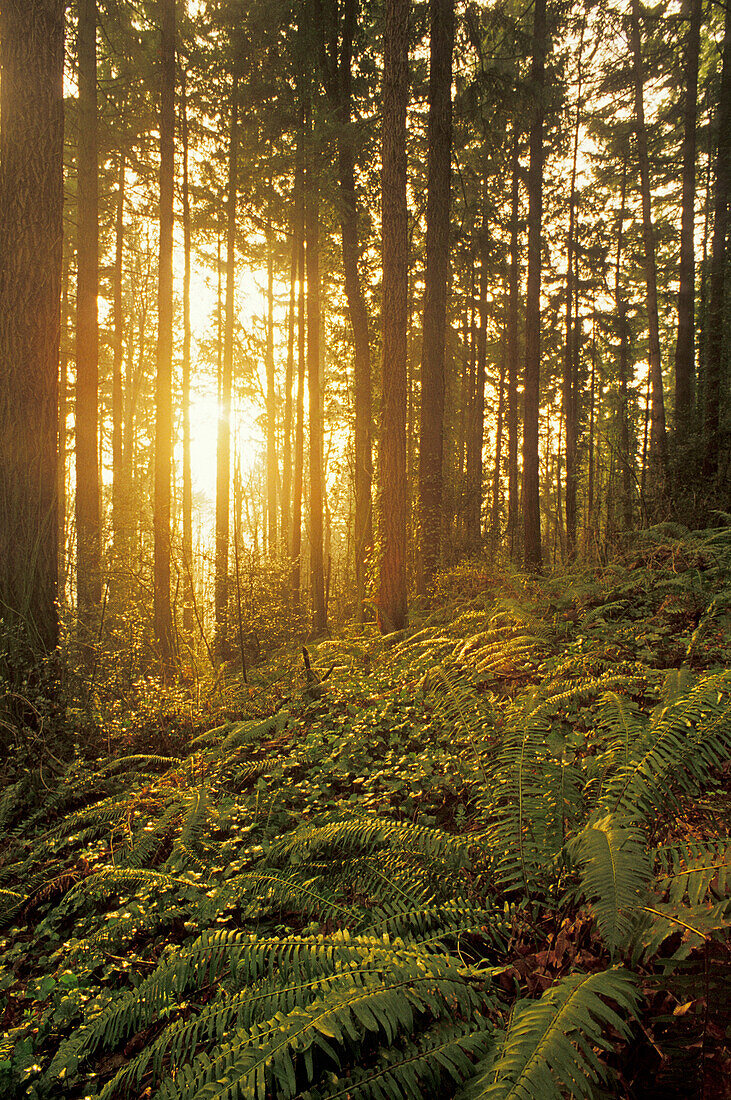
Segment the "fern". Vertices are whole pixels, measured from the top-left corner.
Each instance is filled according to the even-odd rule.
[[[632,750],[629,762],[619,766],[607,782],[599,803],[599,813],[618,813],[637,824],[665,808],[682,794],[694,794],[709,781],[712,770],[723,762],[731,749],[731,671],[703,676],[688,692],[669,704],[656,709],[644,733]]]
[[[650,873],[645,835],[640,829],[623,827],[621,822],[610,816],[586,826],[576,839],[576,847],[582,871],[582,890],[587,899],[591,901],[600,931],[612,957],[627,941],[642,896],[646,892]]]
[[[503,1044],[460,1095],[465,1100],[537,1100],[561,1100],[567,1091],[573,1096],[590,1097],[596,1095],[593,1086],[607,1081],[607,1069],[596,1053],[596,1048],[608,1050],[614,1045],[607,1033],[611,1028],[625,1038],[631,1033],[628,1018],[635,1016],[639,1005],[639,996],[633,976],[626,970],[613,969],[590,975],[578,973],[569,976],[544,993],[540,1000],[521,1004],[517,1007]],[[624,1015],[620,1015],[606,1001],[612,1001]]]

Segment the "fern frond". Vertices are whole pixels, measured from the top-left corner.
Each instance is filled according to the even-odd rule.
[[[613,959],[619,947],[626,943],[641,898],[647,889],[650,872],[645,835],[640,829],[624,827],[620,821],[610,816],[586,826],[576,839],[576,846],[582,873],[581,887],[585,897],[590,901],[603,939]]]
[[[624,1038],[630,1034],[630,1020],[636,1014],[640,998],[634,977],[626,970],[614,969],[589,975],[577,973],[569,976],[544,993],[539,1000],[520,1004],[516,1009],[504,1042],[496,1058],[483,1065],[473,1081],[459,1095],[467,1100],[561,1100],[567,1092],[576,1097],[590,1097],[594,1095],[593,1085],[607,1080],[607,1069],[596,1053],[596,1048],[611,1050],[612,1042],[607,1033],[611,1028]],[[606,1002],[614,1002],[622,1016]]]
[[[473,1023],[465,1025],[439,1025],[426,1032],[414,1042],[409,1041],[393,1046],[380,1046],[372,1067],[357,1066],[349,1073],[345,1086],[340,1077],[335,1077],[331,1087],[323,1086],[316,1090],[304,1093],[302,1100],[381,1100],[385,1097],[395,1096],[413,1100],[424,1100],[424,1096],[443,1096],[445,1087],[459,1085],[473,1074],[475,1061],[483,1060],[495,1040],[495,1029],[487,1022],[477,1017]]]
[[[635,747],[630,762],[619,768],[607,783],[599,804],[600,813],[615,812],[638,823],[661,809],[667,809],[669,800],[677,800],[678,794],[692,794],[707,783],[712,769],[723,762],[731,750],[731,671],[702,676],[688,693],[655,711],[644,735]]]

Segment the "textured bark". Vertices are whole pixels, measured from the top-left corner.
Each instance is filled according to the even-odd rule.
[[[325,591],[323,532],[324,510],[322,394],[320,350],[320,282],[319,259],[319,176],[316,151],[311,147],[308,162],[305,216],[307,291],[307,366],[309,409],[309,492],[310,518],[310,559],[312,606],[312,630],[315,635],[323,634],[327,628]]]
[[[529,143],[528,200],[528,267],[526,305],[526,335],[524,389],[523,472],[524,562],[527,569],[540,570],[542,563],[540,519],[539,472],[540,336],[541,236],[543,198],[542,194],[544,153],[543,140],[545,61],[547,50],[547,37],[545,0],[536,0],[534,11],[533,54],[531,70],[531,86],[534,102]]]
[[[686,442],[691,427],[694,407],[695,361],[695,261],[694,250],[697,93],[702,0],[689,0],[690,9],[684,84],[684,118],[681,231],[680,248],[677,339],[675,357],[675,429],[678,442]]]
[[[188,162],[189,144],[186,74],[184,69],[182,74],[181,105],[182,187],[182,210],[184,257],[183,300],[182,410],[183,434],[182,544],[183,568],[183,630],[189,634],[193,631],[194,621],[192,568],[192,487],[190,409],[191,321],[191,221]]]
[[[297,257],[297,279],[298,283],[297,298],[297,395],[295,425],[294,471],[292,517],[291,570],[291,587],[293,598],[297,604],[300,600],[301,580],[301,526],[304,454],[304,397],[306,366],[306,319],[305,276],[306,254],[305,231],[305,174],[303,140],[304,121],[301,116],[297,143],[295,169],[295,233]]]
[[[495,461],[493,471],[491,520],[489,526],[489,535],[494,545],[498,544],[500,539],[501,513],[501,474],[502,464],[505,379],[506,372],[505,353],[501,357],[499,381],[497,419],[496,428]]]
[[[569,203],[569,222],[567,242],[565,337],[562,388],[562,407],[565,429],[566,492],[565,497],[566,549],[568,560],[572,561],[576,555],[577,519],[576,511],[577,481],[577,399],[575,380],[575,353],[578,334],[573,322],[575,297],[578,301],[578,280],[574,280],[574,261],[576,222],[576,185],[578,150],[582,105],[582,54],[585,18],[582,22],[578,61],[578,82]]]
[[[76,464],[77,600],[80,623],[88,629],[101,599],[100,490],[99,478],[98,419],[99,332],[98,323],[99,263],[96,34],[97,17],[96,0],[78,0],[78,191],[76,367],[76,395],[75,418]]]
[[[62,607],[65,602],[68,567],[66,557],[67,492],[66,487],[67,463],[67,439],[69,404],[68,370],[69,352],[68,326],[69,322],[69,254],[64,250],[62,266],[62,288],[60,334],[60,351],[58,413],[57,458],[58,556],[58,583],[59,603]]]
[[[719,472],[720,448],[719,434],[723,368],[727,348],[724,304],[726,299],[728,275],[727,241],[729,192],[731,183],[731,4],[726,5],[721,84],[718,112],[714,199],[714,216],[711,255],[705,379],[704,468],[707,477],[716,478]]]
[[[518,306],[519,282],[519,160],[520,129],[514,121],[511,178],[510,249],[506,333],[507,409],[508,451],[508,511],[507,534],[510,553],[514,554],[519,521],[518,456],[519,415],[518,408]]]
[[[282,472],[282,482],[280,508],[281,518],[281,545],[284,554],[289,555],[291,548],[292,506],[292,438],[294,363],[294,351],[296,324],[297,267],[298,245],[296,227],[296,183],[292,207],[292,243],[287,338],[287,356],[285,372],[285,395],[283,433]]]
[[[112,494],[112,539],[117,568],[121,565],[125,556],[126,496],[124,489],[123,446],[124,398],[122,373],[124,353],[124,322],[122,286],[124,258],[124,216],[126,181],[126,155],[124,146],[121,147],[119,157],[115,220],[115,248],[113,274],[113,328],[112,403],[112,471],[113,475]],[[113,576],[114,584],[118,587],[118,578]]]
[[[277,475],[275,367],[274,360],[274,285],[273,262],[273,232],[269,222],[266,231],[267,267],[267,325],[266,348],[266,405],[267,427],[267,545],[269,558],[275,557],[277,549],[277,504],[276,497]]]
[[[230,476],[231,420],[235,286],[236,216],[238,188],[238,81],[234,76],[231,100],[226,216],[227,222],[226,259],[225,315],[221,372],[220,412],[217,442],[216,521],[215,606],[215,651],[220,660],[226,656],[229,594],[228,573],[230,530]]]
[[[648,326],[649,370],[651,385],[650,452],[656,492],[663,493],[667,468],[667,446],[658,311],[655,237],[651,204],[650,170],[644,112],[644,72],[641,52],[639,0],[632,0],[631,11],[631,45],[633,61],[635,109],[635,125],[640,174],[643,227],[644,261]]]
[[[474,385],[470,387],[469,413],[466,447],[466,479],[467,489],[466,512],[466,538],[468,550],[475,551],[481,544],[481,518],[483,467],[484,418],[485,408],[487,312],[487,243],[485,238],[480,261],[478,316],[480,320],[479,329],[474,333],[474,320],[472,325],[474,352]],[[486,237],[486,226],[483,225],[483,237]]]
[[[4,0],[0,8],[0,260],[0,597],[5,621],[17,626],[34,648],[51,650],[57,643],[57,410],[62,253],[63,91],[63,0]]]
[[[154,554],[154,614],[156,635],[164,675],[170,672],[173,659],[173,628],[170,596],[171,538],[172,420],[173,296],[173,234],[175,105],[175,0],[161,0],[160,75],[161,79],[160,114],[160,164],[158,326],[155,419]]]
[[[451,93],[454,28],[454,0],[430,0],[430,53],[425,297],[423,316],[419,482],[420,562],[420,591],[426,592],[440,563],[442,521],[446,311],[449,257],[449,229],[452,127]]]
[[[623,163],[620,212],[617,233],[617,247],[615,271],[615,304],[619,334],[619,357],[618,368],[620,401],[618,410],[622,475],[622,511],[625,530],[630,530],[632,526],[632,495],[633,462],[630,450],[629,367],[629,326],[627,316],[627,306],[621,287],[621,261],[623,245],[624,220],[626,213],[626,178],[627,162],[625,156]]]
[[[408,65],[408,34],[409,0],[387,0],[385,13],[382,145],[382,264],[383,268],[382,353],[382,395],[379,458],[379,498],[380,544],[378,608],[380,629],[386,633],[406,626],[408,613],[406,578],[407,487],[406,482],[407,297],[408,285],[408,254],[406,120],[409,78]]]
[[[372,418],[369,320],[359,267],[360,259],[359,219],[355,183],[355,152],[351,130],[353,41],[359,6],[358,0],[343,0],[340,27],[340,46],[338,55],[338,13],[334,0],[315,0],[319,16],[316,22],[320,35],[320,48],[325,88],[337,118],[338,173],[340,197],[340,216],[344,286],[353,336],[354,360],[354,474],[355,520],[354,561],[356,588],[356,620],[362,622],[365,593],[365,574],[366,558],[373,545],[372,498]]]

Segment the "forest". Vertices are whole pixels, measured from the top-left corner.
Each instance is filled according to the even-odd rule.
[[[721,1100],[731,1093],[731,3],[722,0],[219,0],[0,0],[0,1096],[13,1100],[483,1100]]]

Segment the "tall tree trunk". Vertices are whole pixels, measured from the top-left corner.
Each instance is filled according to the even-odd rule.
[[[80,624],[88,629],[101,600],[100,498],[98,436],[98,366],[99,338],[97,305],[99,289],[97,99],[96,27],[97,23],[96,0],[78,0],[78,73],[79,87],[78,110],[78,239],[77,248],[76,407],[75,411],[76,459],[77,600]]]
[[[216,519],[215,610],[215,650],[219,659],[224,659],[227,654],[229,530],[230,524],[231,426],[235,285],[236,220],[238,183],[238,79],[235,74],[231,94],[231,104],[226,214],[227,218],[225,312],[221,377],[220,410],[217,444]]]
[[[623,245],[624,220],[626,213],[626,182],[627,160],[625,155],[623,162],[620,211],[617,232],[617,247],[615,271],[615,304],[619,334],[619,360],[618,365],[619,387],[619,421],[622,476],[622,511],[625,530],[629,531],[632,527],[632,487],[633,463],[630,451],[629,369],[629,326],[627,316],[627,306],[621,287],[621,261]]]
[[[492,505],[490,527],[490,538],[493,545],[498,546],[500,538],[502,451],[503,443],[503,432],[506,362],[504,344],[501,356],[499,379],[498,402],[496,429],[495,460],[493,473],[492,496]]]
[[[191,338],[191,217],[188,160],[189,152],[189,137],[186,72],[183,68],[181,95],[181,138],[183,167],[182,208],[184,256],[183,299],[182,412],[183,434],[182,546],[183,566],[183,629],[189,635],[193,630],[193,587],[192,570],[193,552],[192,529],[192,496],[190,396]]]
[[[467,546],[470,551],[476,551],[481,543],[481,518],[483,467],[484,418],[485,406],[487,317],[487,228],[483,223],[482,234],[484,239],[480,259],[478,316],[480,323],[476,334],[474,384],[471,395],[466,461],[467,505],[466,509],[467,537]]]
[[[274,284],[273,261],[273,233],[270,219],[266,228],[267,274],[267,324],[266,347],[266,386],[267,444],[267,503],[268,523],[267,540],[269,558],[275,557],[277,549],[277,513],[276,494],[277,472],[276,437],[276,402],[274,352]]]
[[[307,290],[307,373],[308,377],[310,462],[309,467],[310,485],[310,558],[312,601],[312,630],[318,636],[327,630],[323,546],[323,521],[324,507],[322,393],[320,350],[320,282],[319,259],[319,188],[318,153],[314,147],[315,139],[310,131],[311,142],[308,166],[305,212]]]
[[[519,514],[518,465],[517,461],[519,422],[518,397],[518,311],[519,289],[519,156],[520,131],[516,120],[513,124],[512,146],[510,234],[510,264],[509,268],[506,331],[507,387],[508,467],[508,513],[507,534],[510,553],[515,554],[515,542],[518,531]]]
[[[160,70],[161,74],[160,129],[159,274],[158,287],[158,332],[156,386],[154,523],[154,597],[155,629],[164,674],[170,673],[174,651],[174,639],[170,596],[172,443],[173,267],[175,98],[175,0],[161,0]]]
[[[586,16],[583,17],[578,52],[578,82],[569,203],[569,221],[567,245],[566,304],[565,339],[563,371],[562,406],[565,428],[566,485],[565,503],[567,556],[570,562],[576,557],[576,534],[577,528],[576,507],[577,485],[577,402],[574,382],[576,335],[573,320],[575,290],[574,281],[574,263],[576,208],[576,181],[578,152],[582,105],[582,53]]]
[[[285,393],[283,435],[282,481],[280,508],[281,518],[281,544],[284,555],[289,555],[291,548],[292,506],[292,429],[294,366],[294,352],[296,321],[297,268],[298,246],[296,224],[296,182],[292,206],[292,244],[287,339],[287,356],[285,374]]]
[[[632,0],[631,11],[631,44],[633,60],[635,108],[635,124],[640,174],[643,226],[644,260],[648,322],[649,368],[651,383],[650,453],[657,491],[662,494],[665,483],[667,468],[667,448],[658,311],[655,239],[651,205],[650,171],[644,111],[644,74],[641,50],[639,0]]]
[[[293,491],[291,561],[291,588],[294,601],[300,603],[301,581],[301,527],[304,455],[304,398],[306,363],[306,347],[305,338],[306,324],[305,271],[306,261],[305,216],[304,113],[304,111],[301,116],[297,142],[295,168],[295,235],[297,254],[297,360],[298,364],[297,379],[297,396],[295,426],[294,478]]]
[[[124,397],[122,376],[124,352],[123,272],[124,258],[124,216],[126,181],[126,151],[123,143],[119,153],[119,159],[115,219],[115,248],[113,278],[113,323],[114,329],[112,379],[112,471],[113,475],[112,492],[112,536],[116,571],[121,566],[125,555],[124,533],[126,526],[126,495],[124,491],[123,450]],[[118,578],[115,574],[114,582],[118,587]]]
[[[69,302],[68,284],[70,276],[69,269],[70,265],[68,253],[64,249],[61,284],[62,288],[60,334],[60,354],[59,377],[57,460],[58,474],[57,491],[58,525],[58,581],[59,603],[62,607],[65,602],[67,579],[66,538],[67,502],[66,478],[67,472],[67,441],[69,402],[68,372],[69,350],[68,346]]]
[[[401,629],[407,624],[406,553],[407,548],[406,423],[408,257],[406,120],[409,80],[408,43],[409,0],[387,0],[385,13],[382,145],[382,265],[383,269],[382,354],[382,395],[379,458],[379,489],[380,547],[378,605],[379,625],[383,632]]]
[[[57,519],[57,416],[63,215],[63,0],[4,0],[0,8],[0,326],[0,598],[6,623],[16,626],[34,648],[53,650],[57,641],[58,524]]]
[[[695,260],[694,251],[697,93],[702,0],[688,0],[689,22],[685,69],[682,198],[678,304],[678,324],[675,360],[675,425],[677,442],[682,444],[687,441],[694,411],[695,347],[694,317],[695,305]]]
[[[454,0],[430,0],[430,48],[426,262],[421,373],[421,409],[419,483],[420,507],[420,590],[426,593],[440,562],[442,517],[446,315],[449,251],[452,124],[451,94],[454,29]]]
[[[728,284],[728,270],[727,247],[729,191],[731,183],[731,4],[726,4],[723,49],[723,62],[718,112],[716,161],[715,168],[714,217],[711,250],[708,332],[706,351],[704,439],[704,470],[708,478],[715,478],[719,475],[720,452],[719,430],[722,389],[722,370],[727,348],[727,330],[725,322],[725,303]]]
[[[526,303],[526,336],[524,386],[523,483],[524,538],[524,561],[527,569],[540,570],[542,562],[540,516],[539,462],[540,350],[540,318],[542,196],[544,155],[543,138],[545,63],[548,46],[545,0],[536,0],[534,11],[533,56],[531,70],[531,89],[534,100],[530,134],[530,158],[528,176],[528,269]]]
[[[316,6],[324,84],[338,121],[337,141],[342,253],[345,292],[353,335],[354,361],[354,441],[355,456],[354,485],[355,507],[354,560],[356,591],[356,621],[362,623],[365,594],[365,563],[373,542],[372,503],[372,426],[370,344],[369,321],[360,271],[360,247],[355,177],[356,156],[351,129],[353,40],[358,18],[359,0],[343,0],[339,58],[337,54],[338,11],[332,0],[328,2],[324,12],[322,0],[317,0]]]

